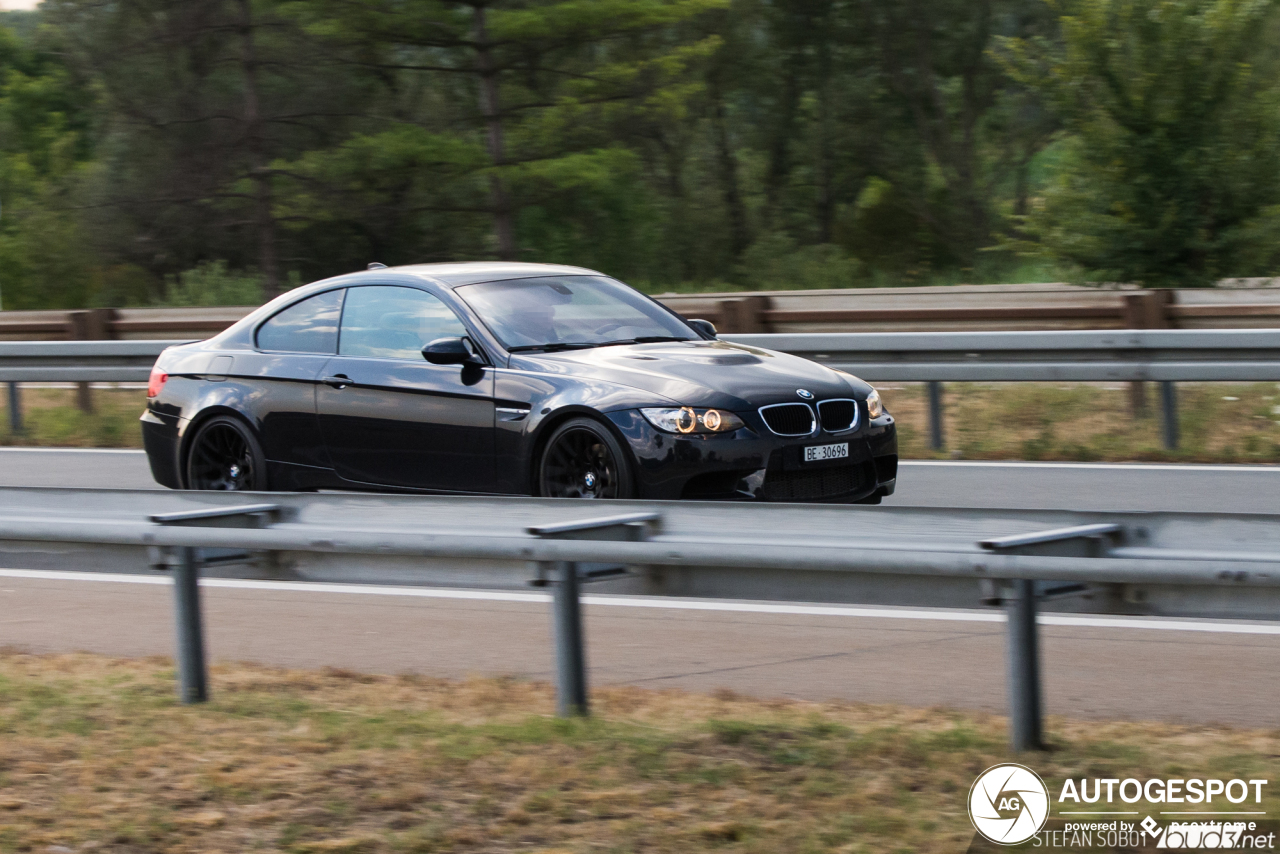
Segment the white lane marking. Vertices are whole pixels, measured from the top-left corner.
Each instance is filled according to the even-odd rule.
[[[1043,625],[1081,627],[1118,628],[1175,631],[1193,631],[1215,633],[1266,635],[1280,635],[1280,623],[1276,624],[1205,620],[1188,620],[1153,617],[1129,617],[1057,615],[1046,614],[1038,616],[1038,622]]]
[[[614,595],[582,596],[583,604],[614,607],[810,616],[828,616],[994,623],[1005,623],[1006,615],[997,611],[797,604],[706,599],[678,599],[662,597]],[[547,593],[377,585],[214,578],[203,578],[200,586],[212,588],[371,595],[464,600],[497,601],[546,604],[552,599]],[[1039,618],[1041,625],[1265,635],[1280,635],[1280,624],[1227,621],[1093,615],[1042,614]],[[48,580],[157,585],[169,585],[172,581],[166,574],[146,575],[13,569],[0,569],[0,577]]]
[[[106,448],[45,447],[0,447],[0,453],[52,453],[111,454],[145,454],[145,450],[141,449]]]
[[[1117,463],[1030,462],[1016,461],[987,461],[901,460],[899,465],[909,467],[1003,468],[1028,469],[1067,469],[1136,471],[1240,472],[1280,473],[1280,466],[1243,465]]]
[[[108,573],[15,569],[0,569],[0,577],[65,581],[97,581],[151,585],[171,585],[171,578],[158,572],[154,575],[140,575]],[[208,579],[202,579],[202,583],[207,583]]]

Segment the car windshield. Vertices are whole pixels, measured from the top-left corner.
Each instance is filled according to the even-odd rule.
[[[603,276],[558,276],[499,281],[458,287],[455,292],[475,311],[508,351],[575,349],[613,344],[696,339],[697,335],[676,316],[622,283]]]

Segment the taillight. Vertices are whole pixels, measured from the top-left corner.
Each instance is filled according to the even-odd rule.
[[[170,375],[162,371],[157,367],[153,367],[150,374],[147,393],[147,397],[150,399],[157,397],[161,392],[163,387]]]

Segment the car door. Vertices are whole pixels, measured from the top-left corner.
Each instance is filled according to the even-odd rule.
[[[256,330],[253,351],[236,354],[231,361],[228,386],[238,397],[225,400],[258,420],[264,454],[269,461],[324,468],[329,466],[316,418],[315,386],[327,363],[337,352],[338,328],[344,290],[335,289],[307,297],[281,310],[262,323]]]
[[[494,488],[494,431],[493,370],[479,366],[432,365],[421,354],[422,346],[439,338],[470,335],[466,327],[443,301],[431,293],[412,287],[371,285],[349,288],[343,310],[337,356],[329,361],[317,389],[317,410],[321,431],[335,469],[343,479],[359,483],[438,490],[488,492]]]

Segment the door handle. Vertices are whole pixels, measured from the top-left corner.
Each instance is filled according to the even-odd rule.
[[[344,374],[336,374],[338,375],[323,378],[321,382],[335,389],[341,389],[352,384],[351,378]]]

